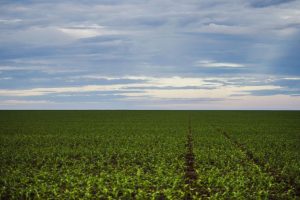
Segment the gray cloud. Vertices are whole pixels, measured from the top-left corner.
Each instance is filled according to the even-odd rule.
[[[286,99],[299,93],[296,82],[279,80],[283,77],[299,76],[300,69],[298,60],[300,28],[300,1],[265,0],[261,1],[228,1],[224,0],[208,1],[181,0],[177,1],[164,0],[142,1],[132,0],[122,1],[118,0],[88,1],[37,1],[33,0],[19,1],[5,1],[0,1],[0,88],[4,90],[34,90],[38,88],[78,88],[90,85],[138,84],[151,82],[151,80],[137,80],[123,78],[127,76],[167,78],[175,82],[166,86],[154,85],[130,87],[136,93],[144,93],[145,98],[153,98],[143,105],[142,100],[130,99],[142,107],[157,101],[166,104],[167,94],[162,92],[170,91],[171,105],[189,103],[194,105],[202,99],[221,99],[218,103],[228,101],[227,97],[194,96],[195,101],[189,100],[174,100],[171,96],[177,96],[172,91],[190,91],[188,95],[193,96],[191,91],[207,90],[207,95],[211,91],[225,87],[234,95],[270,96],[275,95],[284,95]],[[113,93],[99,95],[92,92],[89,97],[79,97],[75,101],[95,102],[102,98],[106,100],[115,100],[120,107],[128,105],[129,97],[118,90]],[[205,80],[206,85],[195,85],[173,86],[182,81],[172,77],[209,79]],[[54,103],[60,99],[57,94],[51,93],[38,100],[40,104],[46,105],[48,101]],[[251,90],[247,87],[263,87],[267,85],[277,86],[279,88]],[[20,104],[33,103],[31,99],[18,98]],[[244,91],[231,91],[231,87],[241,87]],[[19,103],[11,99],[6,99],[10,105]],[[268,82],[266,77],[275,77],[276,81]],[[119,77],[119,79],[106,79],[101,77]],[[114,105],[105,103],[104,107]]]
[[[252,0],[250,1],[252,6],[258,8],[271,6],[287,3],[294,1],[296,0]]]

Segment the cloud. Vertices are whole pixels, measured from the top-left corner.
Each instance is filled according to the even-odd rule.
[[[77,72],[81,72],[85,70],[81,69],[77,69],[69,67],[69,68],[60,67],[52,66],[34,65],[26,66],[22,66],[16,65],[18,66],[0,66],[0,72],[12,72],[21,74],[25,72],[36,71],[45,73],[49,74],[68,73]]]
[[[16,71],[31,70],[43,70],[43,68],[39,66],[33,66],[25,67],[9,66],[0,66],[0,71]]]
[[[0,101],[0,105],[23,105],[30,104],[28,105],[41,104],[48,104],[52,102],[48,101],[42,101],[44,100],[40,101],[26,100],[3,100],[5,101]]]
[[[108,36],[117,35],[124,35],[129,34],[129,31],[121,31],[109,29],[107,27],[96,25],[98,24],[93,24],[95,25],[87,25],[89,26],[84,25],[69,27],[62,28],[58,28],[58,30],[76,39],[87,38],[99,36],[103,36],[110,35]]]
[[[282,78],[285,80],[300,80],[300,77],[284,77],[286,78]]]
[[[0,77],[0,80],[10,80],[14,78],[11,77]]]
[[[68,35],[54,27],[30,27],[30,28],[19,30],[14,31],[9,34],[5,33],[0,34],[0,42],[8,42],[6,41],[17,43],[31,44],[38,45],[45,45],[62,44],[66,44],[72,42],[72,37],[71,39]],[[51,41],[51,43],[48,42]]]
[[[90,107],[101,108],[152,108],[156,105],[161,107],[174,105],[178,108],[204,108],[208,107],[219,108],[232,107],[236,101],[242,108],[243,102],[256,102],[255,98],[265,100],[272,96],[284,95],[280,104],[273,103],[279,107],[294,101],[299,93],[299,64],[298,60],[300,29],[300,1],[266,0],[260,1],[228,0],[196,1],[192,0],[180,1],[159,0],[147,1],[128,0],[98,1],[56,1],[3,1],[0,10],[0,74],[1,86],[0,96],[5,100],[49,101],[57,103],[70,94],[69,105],[54,104],[59,107],[80,106]],[[217,103],[208,102],[215,99]],[[99,106],[96,102],[103,102]]]
[[[240,68],[245,67],[245,64],[234,63],[226,62],[216,62],[212,60],[200,60],[202,61],[197,61],[195,65],[200,67],[204,67],[221,68]]]
[[[230,25],[232,26],[221,24],[210,23],[206,25],[203,25],[200,27],[193,30],[192,31],[192,32],[203,33],[213,33],[228,34],[239,35],[252,34],[254,30],[249,27],[237,26]]]
[[[77,93],[100,92],[111,92],[122,93],[122,95],[129,97],[143,97],[147,96],[155,98],[180,98],[219,98],[224,98],[239,94],[248,94],[252,91],[281,89],[280,86],[267,85],[249,86],[233,86],[235,85],[228,86],[218,83],[206,82],[205,79],[196,78],[170,77],[163,78],[147,77],[127,77],[127,79],[134,79],[138,80],[141,79],[145,81],[141,83],[113,84],[109,85],[88,85],[72,87],[37,88],[18,90],[14,90],[0,89],[0,96],[40,96],[52,94]],[[112,78],[108,78],[108,80],[112,80]],[[126,94],[121,92],[126,91]]]
[[[158,98],[171,98],[175,99],[186,98],[190,99],[207,98],[227,98],[231,96],[239,94],[240,95],[250,94],[250,92],[248,91],[256,90],[254,91],[279,89],[281,87],[275,86],[270,86],[244,86],[240,87],[230,86],[232,87],[225,86],[219,87],[215,89],[186,89],[168,90],[160,89],[162,90],[155,89],[157,90],[145,90],[144,94],[147,96]],[[137,94],[134,93],[135,97]],[[126,94],[129,95],[131,94]]]
[[[23,21],[22,19],[0,19],[0,25],[1,23],[4,24],[12,24],[19,23]]]
[[[250,0],[250,3],[253,7],[258,8],[266,7],[271,6],[287,3],[294,1],[296,0]]]

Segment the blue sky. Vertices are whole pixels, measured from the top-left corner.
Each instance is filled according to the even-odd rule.
[[[69,1],[65,0],[42,1],[32,0],[1,0],[0,5],[0,109],[300,109],[300,1],[284,0],[209,0],[205,1],[187,0],[78,0]]]

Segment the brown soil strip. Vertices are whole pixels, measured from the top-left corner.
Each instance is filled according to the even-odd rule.
[[[195,156],[193,152],[193,140],[192,138],[191,123],[189,119],[189,124],[187,137],[187,141],[186,148],[187,146],[187,151],[185,155],[185,161],[186,167],[185,174],[186,182],[187,184],[191,184],[197,179],[197,175],[196,171],[194,167],[195,163]]]
[[[224,136],[226,138],[231,142],[239,149],[243,152],[244,152],[247,157],[247,159],[255,164],[260,167],[263,171],[272,176],[277,183],[284,183],[285,187],[284,190],[287,191],[291,189],[295,191],[295,194],[298,198],[300,195],[300,190],[299,185],[296,184],[295,180],[291,180],[287,179],[287,177],[282,176],[279,171],[273,168],[266,167],[268,163],[265,162],[259,159],[243,144],[242,144],[235,140],[231,137],[225,132],[221,132]]]
[[[191,121],[189,117],[188,131],[187,134],[187,141],[186,146],[187,150],[185,156],[185,182],[188,186],[184,199],[187,200],[193,199],[193,196],[195,192],[195,182],[197,179],[197,174],[194,166],[195,164],[195,156],[193,152],[193,141],[192,136]]]
[[[185,156],[185,182],[188,186],[184,198],[186,200],[190,200],[196,198],[205,197],[209,197],[209,193],[205,187],[200,185],[196,181],[198,177],[197,173],[195,169],[195,156],[193,152],[193,139],[192,134],[191,121],[189,117],[189,122],[187,136],[186,148],[187,148]]]

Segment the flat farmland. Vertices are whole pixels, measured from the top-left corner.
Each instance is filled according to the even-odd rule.
[[[0,199],[295,199],[299,198],[300,184],[300,112],[296,111],[0,111]]]

